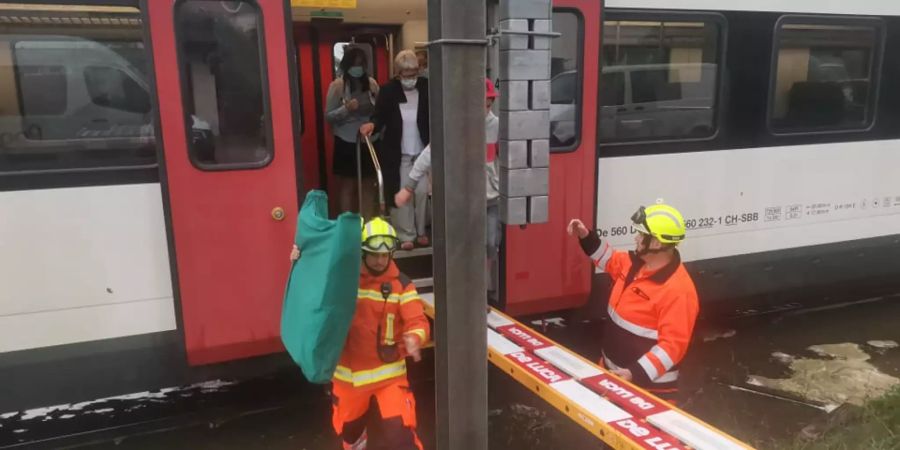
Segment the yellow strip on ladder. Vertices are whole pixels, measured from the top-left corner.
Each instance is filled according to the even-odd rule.
[[[749,446],[641,389],[619,378],[501,312],[494,309],[488,314],[487,340],[489,361],[598,438],[617,450],[753,450]],[[434,294],[422,294],[427,315],[434,318]]]

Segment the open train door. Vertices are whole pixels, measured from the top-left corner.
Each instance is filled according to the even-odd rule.
[[[514,316],[575,308],[584,305],[590,293],[593,271],[576,240],[566,235],[566,225],[571,218],[581,218],[589,228],[594,226],[597,206],[597,157],[596,144],[598,84],[602,2],[598,0],[553,0],[553,31],[562,34],[551,42],[551,124],[548,222],[521,227],[507,226],[504,260],[503,286],[506,311]]]
[[[346,46],[357,46],[367,54],[369,73],[381,86],[390,79],[390,66],[389,43],[393,28],[367,25],[349,25],[340,23],[296,23],[293,29],[299,57],[299,79],[303,112],[303,117],[307,117],[302,130],[302,151],[304,189],[326,189],[332,197],[336,195],[337,185],[332,171],[334,139],[330,125],[324,118],[325,105],[328,88],[338,73],[337,67]],[[333,208],[338,203],[332,201]],[[332,214],[340,212],[333,209]]]
[[[289,268],[287,257],[292,240],[298,204],[294,160],[296,129],[296,81],[291,79],[296,70],[289,2],[281,0],[228,1],[194,0],[144,0],[153,55],[165,166],[163,181],[169,205],[169,222],[177,268],[177,288],[188,361],[192,364],[203,364],[280,351],[279,324],[283,289]]]

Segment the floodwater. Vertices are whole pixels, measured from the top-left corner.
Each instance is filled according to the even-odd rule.
[[[891,344],[899,341],[900,297],[836,308],[739,319],[698,326],[694,343],[682,369],[682,409],[758,448],[776,448],[778,443],[793,440],[809,426],[827,421],[841,410],[841,403],[857,403],[900,378],[900,349]],[[226,380],[71,405],[62,405],[12,414],[0,414],[0,448],[171,449],[293,449],[322,450],[340,448],[330,426],[330,401],[322,388],[304,383],[298,369],[289,368],[268,377],[234,383]],[[489,436],[491,449],[585,449],[604,448],[595,438],[493,367],[489,375]],[[597,345],[603,322],[574,314],[565,321],[547,321],[546,335],[594,360],[598,355]],[[410,376],[418,404],[420,435],[427,448],[433,448],[434,384],[429,358],[411,369]]]

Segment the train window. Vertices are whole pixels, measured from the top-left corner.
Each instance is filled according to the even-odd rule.
[[[259,10],[255,3],[248,1],[188,0],[177,3],[175,12],[176,36],[183,75],[186,119],[190,133],[188,137],[191,161],[199,168],[209,170],[258,168],[268,164],[273,157],[268,137],[267,103],[264,89],[262,23]]]
[[[142,39],[141,15],[137,9],[124,7],[83,7],[25,4],[3,4],[0,8],[0,153],[0,175],[71,173],[94,172],[99,168],[106,172],[112,168],[153,168],[156,163],[153,120],[146,53]]]
[[[720,59],[721,24],[712,20],[664,20],[650,18],[637,20],[608,20],[604,22],[600,85],[600,116],[598,136],[601,142],[631,142],[636,141],[710,138],[716,131],[716,112]]]
[[[819,19],[785,17],[778,24],[776,33],[769,124],[773,133],[787,133],[866,129],[874,122],[875,87],[881,30],[879,24],[871,22],[838,22]]]
[[[580,137],[582,68],[581,70],[582,18],[574,12],[559,10],[553,12],[552,19],[553,32],[561,33],[561,36],[552,40],[551,59],[551,75],[550,144],[552,152],[572,151],[576,148]]]

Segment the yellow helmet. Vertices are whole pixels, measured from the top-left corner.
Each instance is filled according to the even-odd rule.
[[[364,224],[362,228],[361,238],[362,242],[362,250],[371,253],[391,253],[396,249],[398,241],[397,233],[394,228],[388,222],[381,218],[375,218]]]
[[[641,233],[653,236],[662,243],[669,244],[677,244],[685,239],[686,229],[683,217],[679,211],[671,206],[663,204],[658,204],[646,208],[641,206],[631,219],[636,229]]]

